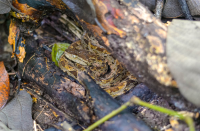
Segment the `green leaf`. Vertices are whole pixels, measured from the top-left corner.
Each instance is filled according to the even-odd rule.
[[[65,43],[55,43],[53,46],[51,56],[52,54],[52,61],[55,62],[55,65],[58,66],[58,62],[61,56],[64,52],[70,45],[71,44]]]

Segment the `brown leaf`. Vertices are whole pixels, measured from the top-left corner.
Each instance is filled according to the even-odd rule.
[[[4,14],[10,12],[12,5],[11,6],[11,1],[9,0],[0,0],[0,14]]]
[[[31,108],[32,110],[32,99],[30,95],[24,90],[23,90],[19,92],[17,96],[8,103],[0,112],[0,122],[3,122],[1,123],[0,124],[0,131],[7,131],[4,126],[2,130],[2,125],[2,123],[7,126],[7,128],[17,131],[32,131],[33,124],[32,117]]]
[[[0,62],[0,109],[2,109],[6,103],[8,99],[10,90],[10,85],[9,78],[8,74],[6,70],[3,62]]]

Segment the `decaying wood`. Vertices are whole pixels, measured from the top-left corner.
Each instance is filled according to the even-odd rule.
[[[117,28],[123,32],[124,36],[116,33],[113,33],[105,35],[98,32],[93,29],[92,30],[95,35],[98,34],[104,41],[103,45],[110,49],[113,54],[119,61],[123,63],[130,72],[137,77],[139,81],[143,82],[151,89],[174,104],[177,108],[182,109],[186,108],[189,109],[193,107],[192,104],[185,100],[178,90],[175,86],[173,79],[167,64],[166,51],[166,45],[167,27],[159,20],[154,17],[152,13],[148,11],[145,7],[136,0],[127,3],[125,2],[130,0],[121,1],[109,0],[100,1],[100,3],[107,7],[108,11],[118,10],[118,14],[121,15],[117,17],[111,13],[107,14],[107,18],[112,18],[112,21]],[[86,28],[92,29],[88,25]]]
[[[23,80],[30,81],[34,82],[42,88],[48,95],[52,97],[58,106],[58,108],[62,109],[65,113],[74,118],[78,120],[85,121],[85,123],[90,123],[90,118],[89,116],[90,112],[85,111],[82,109],[87,109],[89,108],[81,99],[76,97],[70,93],[66,91],[64,91],[63,87],[69,79],[65,75],[65,74],[51,62],[49,63],[47,60],[40,51],[35,46],[38,44],[33,40],[35,39],[28,39],[27,37],[27,43],[28,43],[26,47],[27,51],[27,55],[25,59],[24,64],[20,63],[19,68]]]
[[[87,93],[85,97],[79,98],[66,91],[62,89],[62,86],[65,86],[65,82],[69,79],[67,75],[54,65],[54,63],[46,61],[48,58],[44,54],[44,48],[36,48],[37,43],[35,42],[33,38],[26,38],[26,42],[27,46],[26,45],[27,54],[23,64],[22,63],[19,65],[19,69],[22,74],[23,80],[27,81],[31,81],[37,84],[42,89],[50,96],[51,96],[57,107],[71,117],[86,125],[90,124],[109,113],[116,108],[120,107],[120,103],[116,100],[115,100],[96,84],[90,78],[90,82],[88,82],[88,76],[87,79],[81,77],[84,84],[86,83],[87,87]],[[147,131],[151,129],[141,121],[137,120],[132,114],[131,110],[126,110],[117,116],[112,118],[112,122],[107,122],[100,127],[104,130],[125,130],[123,129],[132,130],[136,129],[139,131]],[[120,122],[120,127],[119,125]]]

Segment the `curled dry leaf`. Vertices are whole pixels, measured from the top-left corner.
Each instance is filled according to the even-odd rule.
[[[10,85],[9,78],[8,74],[6,70],[3,62],[0,62],[0,109],[2,109],[6,103],[8,99],[10,90]]]

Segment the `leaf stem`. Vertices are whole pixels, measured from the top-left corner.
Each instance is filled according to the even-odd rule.
[[[113,111],[99,120],[90,126],[86,129],[83,131],[91,131],[92,130],[106,121],[119,113],[125,109],[129,106],[130,106],[131,102],[129,101],[127,102],[121,106],[117,109]]]
[[[137,97],[133,96],[130,101],[132,101],[130,102],[141,106],[147,107],[151,109],[162,113],[167,114],[171,116],[177,117],[179,119],[185,121],[186,124],[188,124],[190,131],[195,131],[194,124],[194,123],[191,117],[187,116],[184,115],[180,113],[173,110],[172,110],[165,108],[155,105],[150,104],[141,100]]]

